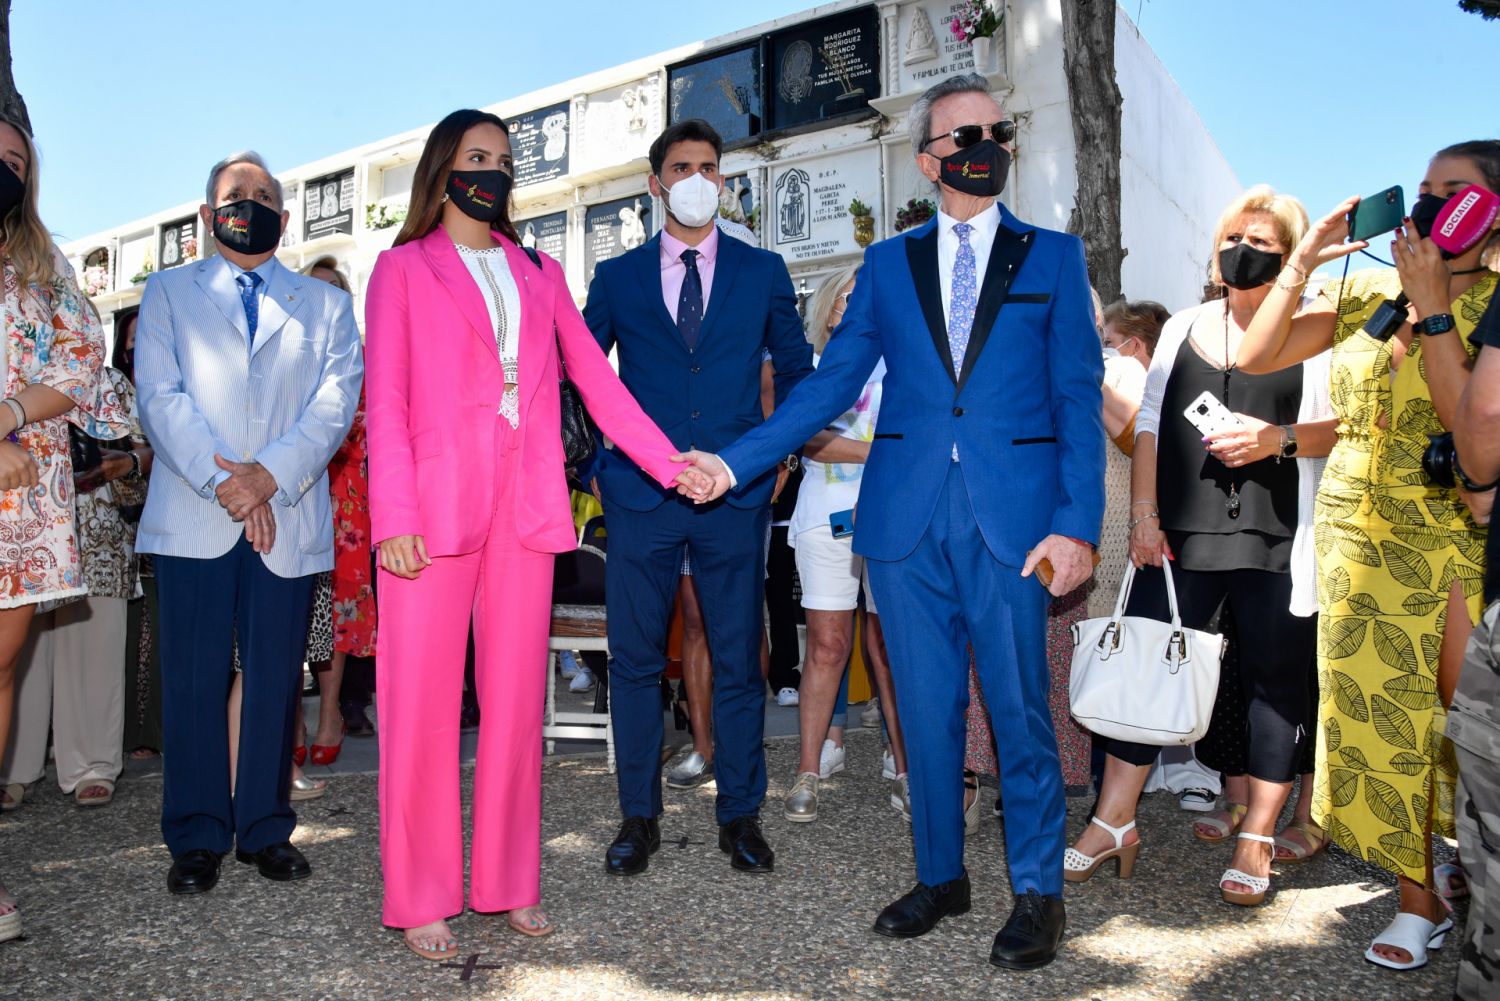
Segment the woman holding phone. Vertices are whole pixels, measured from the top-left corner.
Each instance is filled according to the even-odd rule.
[[[1472,184],[1500,192],[1500,140],[1482,140],[1449,146],[1432,157],[1410,218],[1397,228],[1390,246],[1397,268],[1357,272],[1346,281],[1329,281],[1315,300],[1303,301],[1298,293],[1313,269],[1365,247],[1362,241],[1348,243],[1348,214],[1360,201],[1352,197],[1316,223],[1294,249],[1246,334],[1239,359],[1245,371],[1274,372],[1332,348],[1331,402],[1339,418],[1338,437],[1318,492],[1316,519],[1320,615],[1318,658],[1322,744],[1317,755],[1313,817],[1341,848],[1393,871],[1399,879],[1399,913],[1364,954],[1368,961],[1397,970],[1424,966],[1428,950],[1441,947],[1453,922],[1433,887],[1431,833],[1453,837],[1454,756],[1442,735],[1446,711],[1482,597],[1485,530],[1493,490],[1476,497],[1432,483],[1421,466],[1429,436],[1450,427],[1478,347],[1467,339],[1495,292],[1500,233],[1492,230],[1464,253],[1446,262],[1427,234],[1447,199]],[[1410,303],[1383,332],[1375,319],[1378,309],[1404,289]]]
[[[1235,612],[1242,675],[1237,680],[1248,704],[1249,803],[1230,806],[1221,841],[1236,832],[1234,855],[1217,888],[1225,901],[1241,905],[1259,905],[1268,890],[1275,826],[1289,793],[1310,728],[1309,680],[1315,621],[1291,611],[1297,577],[1292,554],[1297,529],[1311,521],[1311,490],[1299,504],[1299,467],[1290,457],[1326,454],[1333,441],[1333,421],[1310,419],[1317,380],[1299,367],[1270,375],[1248,375],[1239,362],[1246,327],[1273,286],[1286,254],[1307,229],[1307,216],[1300,203],[1261,184],[1232,202],[1218,222],[1210,282],[1218,296],[1173,316],[1162,330],[1136,421],[1130,516],[1130,558],[1138,569],[1126,614],[1170,619],[1163,560],[1170,560],[1182,622],[1189,629],[1206,629],[1226,602]],[[1102,738],[1107,753],[1104,780],[1092,821],[1064,856],[1065,879],[1083,882],[1107,859],[1118,858],[1120,876],[1128,876],[1140,846],[1134,820],[1138,798],[1161,747]],[[1233,414],[1232,427],[1206,433],[1189,418],[1200,409]]]
[[[378,258],[367,292],[367,426],[372,536],[379,546],[378,614],[383,628],[376,661],[381,704],[380,821],[385,923],[405,930],[406,945],[426,959],[449,958],[457,945],[447,921],[465,907],[459,771],[459,712],[471,618],[481,719],[474,785],[474,827],[469,906],[479,912],[508,912],[512,929],[536,937],[553,929],[539,905],[541,728],[554,554],[576,548],[560,432],[559,375],[563,364],[601,430],[664,487],[694,474],[668,458],[676,451],[623,387],[579,315],[558,263],[523,250],[509,215],[513,160],[505,121],[490,113],[461,109],[433,128],[416,167],[408,216],[391,249]]]

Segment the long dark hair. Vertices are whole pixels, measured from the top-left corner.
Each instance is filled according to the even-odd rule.
[[[428,137],[414,174],[407,217],[391,246],[398,246],[425,237],[439,225],[442,213],[442,200],[447,180],[464,135],[469,129],[479,124],[493,124],[508,135],[507,123],[495,114],[474,109],[463,109],[450,113],[434,127]],[[520,238],[511,220],[511,203],[509,199],[493,227],[515,243],[520,244]]]
[[[126,344],[131,329],[136,323],[139,311],[137,308],[117,315],[114,324],[115,336],[110,365],[124,374],[130,382],[134,383],[133,366],[133,354],[127,359]]]

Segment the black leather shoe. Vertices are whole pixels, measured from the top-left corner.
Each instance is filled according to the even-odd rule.
[[[650,856],[660,848],[661,841],[659,823],[655,818],[629,817],[622,824],[613,843],[609,847],[606,854],[606,868],[608,872],[619,875],[635,875],[643,872],[648,868]]]
[[[170,893],[180,895],[206,893],[216,885],[220,870],[221,854],[205,849],[187,851],[174,860],[167,877],[167,885]]]
[[[241,863],[255,864],[261,877],[277,881],[294,881],[309,877],[312,871],[310,865],[300,851],[288,842],[283,842],[262,849],[253,853],[236,850],[236,857]]]
[[[342,701],[340,705],[341,715],[347,730],[347,735],[355,737],[366,737],[373,736],[375,732],[374,726],[367,714],[365,705],[352,701]]]
[[[895,938],[917,937],[931,931],[942,918],[949,915],[961,915],[970,909],[970,882],[966,873],[956,879],[935,886],[919,883],[910,891],[884,909],[877,918],[873,929],[876,933]]]
[[[738,871],[756,873],[766,873],[774,870],[774,853],[762,834],[759,816],[748,815],[733,819],[720,827],[719,844],[721,851],[731,856],[731,866]]]
[[[1042,896],[1033,889],[1017,897],[1010,917],[995,938],[990,959],[993,965],[1014,970],[1030,970],[1045,966],[1055,958],[1065,929],[1065,907],[1061,897]]]

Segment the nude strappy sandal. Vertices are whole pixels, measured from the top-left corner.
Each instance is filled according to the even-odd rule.
[[[1094,816],[1090,822],[1107,831],[1114,839],[1114,846],[1091,858],[1071,847],[1066,849],[1064,857],[1064,878],[1066,882],[1080,883],[1089,880],[1102,863],[1112,858],[1117,859],[1117,875],[1122,879],[1131,877],[1140,845],[1139,841],[1129,845],[1123,844],[1123,837],[1136,827],[1134,819],[1122,827],[1115,827]]]

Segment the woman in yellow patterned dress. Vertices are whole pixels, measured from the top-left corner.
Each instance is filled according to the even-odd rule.
[[[1316,224],[1297,248],[1242,343],[1240,367],[1253,372],[1282,368],[1333,346],[1331,397],[1340,431],[1317,497],[1315,544],[1319,561],[1321,728],[1314,795],[1314,817],[1342,848],[1397,874],[1400,913],[1364,954],[1369,961],[1395,969],[1421,967],[1452,926],[1432,881],[1431,832],[1453,836],[1454,756],[1442,733],[1465,642],[1481,607],[1485,528],[1491,494],[1475,499],[1431,483],[1421,468],[1429,434],[1441,433],[1451,421],[1477,349],[1467,339],[1497,286],[1494,255],[1500,244],[1497,232],[1449,262],[1420,234],[1446,199],[1472,183],[1500,191],[1500,141],[1479,141],[1448,147],[1433,157],[1412,214],[1390,244],[1398,268],[1364,271],[1327,285],[1315,303],[1294,316],[1298,288],[1315,268],[1365,246],[1346,243],[1352,198]],[[1376,339],[1367,328],[1381,304],[1404,289],[1412,303],[1386,340]]]

